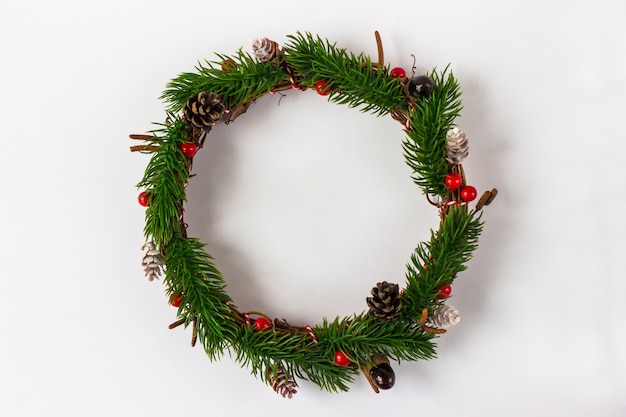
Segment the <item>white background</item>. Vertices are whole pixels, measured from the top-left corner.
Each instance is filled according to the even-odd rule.
[[[626,113],[626,6],[623,1],[395,1],[345,4],[336,1],[296,2],[129,1],[85,2],[5,1],[0,8],[0,100],[2,208],[0,335],[0,405],[9,416],[335,415],[542,416],[626,416],[626,288],[624,272]],[[451,302],[462,312],[462,322],[439,340],[438,360],[396,365],[397,387],[376,396],[361,377],[347,394],[329,394],[304,381],[294,400],[284,400],[228,357],[212,364],[199,348],[189,348],[190,330],[166,330],[176,316],[159,282],[147,282],[140,267],[144,211],[137,203],[135,185],[140,179],[149,157],[129,152],[128,133],[142,133],[164,119],[164,105],[157,99],[168,80],[180,72],[192,70],[197,60],[250,47],[253,38],[267,36],[281,43],[298,30],[314,32],[352,51],[376,55],[373,30],[381,31],[387,64],[411,69],[413,53],[421,70],[450,65],[463,87],[465,108],[458,123],[470,138],[471,154],[465,165],[469,181],[481,191],[497,186],[500,196],[485,211],[486,230],[468,270],[458,277]],[[231,126],[216,128],[197,158],[187,211],[191,234],[208,243],[238,305],[303,324],[364,310],[369,289],[380,280],[404,282],[405,265],[415,245],[437,225],[436,214],[412,183],[401,153],[402,127],[389,118],[380,119],[328,103],[313,92],[290,92],[279,104],[277,95],[262,99]]]

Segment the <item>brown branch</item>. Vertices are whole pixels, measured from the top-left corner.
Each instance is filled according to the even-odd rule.
[[[425,331],[434,334],[441,334],[446,333],[446,329],[440,329],[432,327],[426,325],[426,323],[428,316],[428,308],[423,308],[422,313],[418,323],[421,328]]]
[[[269,93],[282,91],[291,89],[294,87],[288,82],[284,82],[277,85],[269,91],[259,94],[251,98],[244,102],[238,104],[230,108],[230,114],[228,119],[226,123],[230,123],[240,116],[246,112],[253,102]]]
[[[175,322],[170,324],[168,327],[169,329],[173,329],[182,325],[186,322],[186,319],[180,319]]]
[[[384,64],[384,54],[381,37],[378,31],[375,31],[375,36],[377,45],[378,53],[378,66],[383,68]]]
[[[379,389],[372,379],[370,373],[372,367],[372,363],[368,360],[365,364],[361,365],[361,369],[363,373],[370,385],[374,392],[378,394],[379,393]]]
[[[152,141],[154,138],[154,136],[143,134],[131,134],[130,133],[129,138],[135,140]]]
[[[197,341],[198,334],[197,327],[197,318],[194,318],[193,321],[192,333],[191,346],[194,347]]]
[[[476,210],[481,210],[483,207],[488,205],[494,200],[498,193],[498,189],[494,188],[493,189],[489,191],[485,191],[479,200],[476,205]]]
[[[131,146],[130,149],[131,152],[151,152],[159,148],[159,146],[157,145],[138,145],[134,146]]]
[[[384,66],[384,54],[382,42],[380,35],[378,31],[375,31],[375,35],[377,46],[378,58],[378,62],[372,62],[370,66],[374,69],[383,68]],[[362,68],[366,68],[367,64],[364,62],[360,64],[361,69]]]

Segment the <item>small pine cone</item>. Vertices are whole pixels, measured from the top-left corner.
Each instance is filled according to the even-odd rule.
[[[447,161],[451,164],[460,164],[469,154],[469,145],[465,133],[456,127],[449,130],[446,135],[447,141],[446,145],[447,151]]]
[[[402,302],[400,296],[398,284],[392,284],[385,281],[377,284],[371,291],[372,297],[368,297],[366,300],[370,310],[370,314],[380,321],[391,321],[397,318],[399,315]]]
[[[293,378],[294,377],[287,377],[285,370],[280,366],[275,373],[271,370],[268,371],[268,380],[274,391],[281,395],[282,397],[286,397],[290,399],[297,393],[297,384]]]
[[[142,246],[142,250],[147,251],[142,261],[142,265],[144,269],[145,274],[149,279],[151,281],[160,278],[163,271],[163,254],[156,246],[153,242],[148,242]]]
[[[460,314],[458,310],[454,307],[449,305],[443,305],[440,309],[434,310],[429,316],[426,324],[429,326],[442,329],[446,329],[456,324],[460,321]]]
[[[184,114],[185,120],[195,128],[203,130],[207,132],[211,130],[212,126],[220,119],[225,110],[225,108],[218,95],[212,92],[201,92],[194,96],[189,98],[184,109]]]
[[[269,39],[265,37],[266,38],[259,38],[254,40],[252,47],[253,52],[257,59],[258,59],[262,62],[268,62],[273,60],[277,57],[279,49],[278,43]]]

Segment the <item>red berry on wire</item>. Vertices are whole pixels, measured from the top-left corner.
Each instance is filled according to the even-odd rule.
[[[439,291],[436,298],[443,299],[450,297],[451,293],[452,293],[452,289],[451,285],[447,284],[445,284],[437,287],[436,289]]]
[[[185,142],[180,145],[180,148],[184,155],[189,158],[193,157],[196,153],[198,149],[197,145],[195,143],[191,142]]]
[[[237,66],[235,62],[231,59],[226,59],[228,60],[223,61],[221,65],[221,67],[222,71],[226,71],[228,70],[237,68]]]
[[[444,181],[447,188],[451,190],[455,190],[461,187],[463,181],[461,175],[457,173],[451,173],[446,176],[446,177]]]
[[[144,207],[148,207],[150,205],[151,199],[151,195],[149,192],[145,191],[144,191],[139,194],[138,199],[139,204]]]
[[[351,362],[349,358],[343,352],[339,350],[340,351],[337,351],[335,355],[335,359],[334,359],[336,364],[343,367],[349,365]]]
[[[477,192],[476,188],[470,185],[471,186],[466,186],[461,189],[460,195],[463,200],[467,202],[473,201],[477,196]]]
[[[178,293],[179,294],[172,293],[170,296],[170,304],[174,307],[178,307],[181,305],[182,301],[182,294]]]
[[[406,71],[401,67],[396,67],[392,69],[391,68],[390,75],[393,78],[401,78],[406,77]]]
[[[260,317],[254,320],[254,327],[256,331],[261,331],[266,330],[272,328],[272,324],[271,321],[264,317]]]
[[[316,83],[315,84],[316,92],[320,95],[325,96],[330,94],[332,90],[331,86],[326,87],[327,81],[323,80]]]

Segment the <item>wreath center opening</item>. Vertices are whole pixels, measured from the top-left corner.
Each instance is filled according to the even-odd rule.
[[[206,244],[227,284],[227,291],[241,310],[261,310],[273,317],[282,317],[295,322],[317,322],[322,317],[342,316],[365,309],[362,297],[353,295],[367,293],[373,281],[389,280],[403,275],[410,255],[417,243],[428,236],[428,227],[437,221],[437,215],[426,205],[409,177],[409,169],[403,161],[401,144],[403,133],[391,118],[380,118],[328,102],[313,92],[290,91],[285,97],[267,96],[254,103],[245,116],[229,126],[216,126],[201,151],[196,155],[188,188],[188,201],[185,216],[191,234]]]

